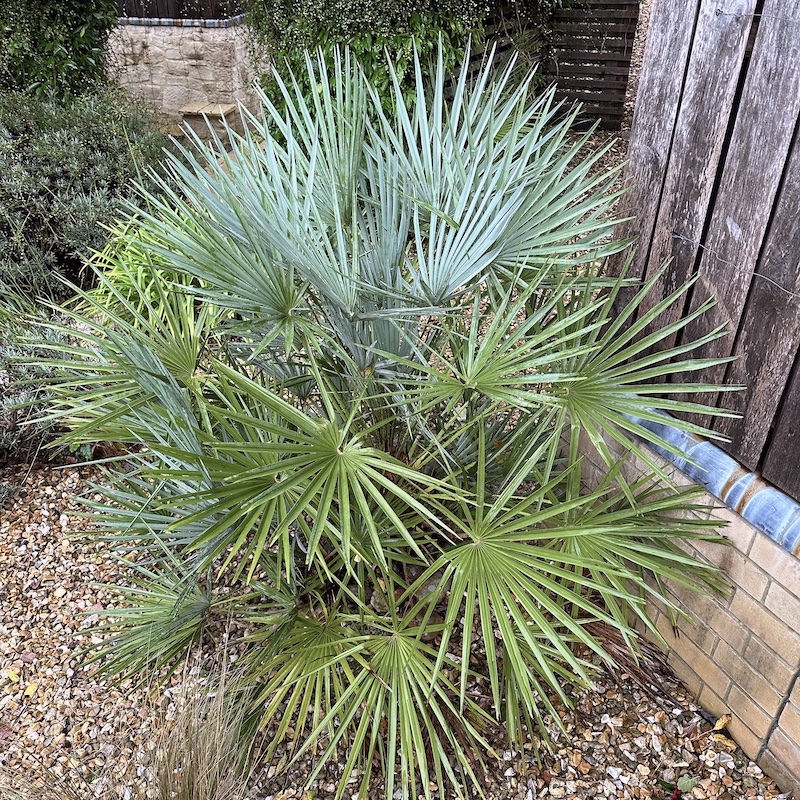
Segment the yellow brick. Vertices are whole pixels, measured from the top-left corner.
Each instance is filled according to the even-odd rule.
[[[792,740],[796,745],[800,746],[800,708],[796,707],[792,702],[786,705],[780,718],[778,727],[788,739]]]
[[[749,627],[727,608],[728,600],[724,597],[698,595],[688,590],[669,586],[680,606],[690,613],[690,620],[679,620],[678,626],[681,634],[687,636],[709,655],[713,653],[713,646],[711,636],[725,640],[738,652],[743,652],[751,633]]]
[[[792,693],[790,697],[790,701],[798,708],[800,708],[800,680],[796,680]]]
[[[733,715],[731,720],[727,727],[729,733],[734,740],[751,760],[756,758],[764,742],[764,739],[755,734],[751,729],[748,723],[743,721],[739,716]],[[734,701],[729,701],[732,707],[736,708]]]
[[[783,686],[774,684],[772,676],[760,674],[751,668],[742,656],[734,651],[727,643],[721,642],[715,653],[715,661],[729,678],[732,684],[736,686],[747,695],[772,718],[776,715],[785,694],[788,689],[788,684]]]
[[[795,670],[795,667],[787,665],[780,656],[756,637],[751,637],[743,653],[744,659],[749,666],[759,674],[767,677],[772,685],[781,691],[781,687],[790,687]]]
[[[754,737],[758,737],[761,743],[769,733],[774,717],[768,714],[737,686],[733,685],[730,690],[727,699],[730,712],[739,723],[733,728],[746,727]]]
[[[787,625],[794,631],[800,631],[800,601],[795,594],[789,592],[778,583],[773,583],[770,587],[767,595],[765,604],[769,610],[775,614]]]
[[[704,653],[685,637],[681,637],[674,648],[674,653],[688,665],[701,682],[711,689],[721,698],[725,699],[732,683],[730,676],[723,671],[717,661]]]
[[[788,739],[780,730],[776,730],[770,738],[768,748],[763,757],[759,760],[759,764],[766,773],[772,777],[783,791],[792,792],[800,792],[800,746]]]
[[[697,674],[686,662],[673,652],[669,656],[669,663],[675,673],[684,685],[686,689],[693,698],[697,700],[704,685]]]
[[[696,541],[695,545],[702,555],[711,563],[721,568],[731,583],[743,589],[754,598],[759,600],[763,598],[769,584],[769,577],[765,572],[732,544],[725,545],[702,541]]]
[[[715,692],[708,686],[704,686],[700,693],[698,700],[699,705],[705,710],[718,717],[729,712],[728,704]]]
[[[711,518],[724,520],[728,523],[725,528],[718,531],[723,535],[744,555],[748,555],[756,538],[764,535],[757,532],[755,528],[734,511],[725,506],[717,505],[711,513]]]
[[[749,555],[752,560],[769,573],[772,579],[787,589],[796,592],[800,587],[800,560],[774,542],[765,535],[759,534],[755,539]]]
[[[782,659],[788,663],[800,663],[800,636],[782,620],[774,615],[742,591],[737,591],[734,595],[730,607],[731,613],[735,616],[772,650],[779,654]]]

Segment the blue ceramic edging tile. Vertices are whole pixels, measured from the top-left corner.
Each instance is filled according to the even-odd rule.
[[[657,422],[631,418],[680,453],[680,456],[658,443],[648,442],[649,446],[693,480],[706,487],[709,492],[782,547],[800,558],[800,504],[762,479],[757,473],[749,471],[711,442],[678,429],[667,422]]]
[[[132,25],[148,27],[190,27],[213,28],[224,28],[236,26],[244,23],[246,15],[242,14],[226,19],[196,19],[162,18],[120,17],[116,20],[119,25]]]

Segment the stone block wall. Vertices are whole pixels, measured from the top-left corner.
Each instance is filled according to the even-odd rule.
[[[176,121],[181,118],[181,109],[189,105],[242,103],[251,107],[255,99],[253,84],[255,73],[248,54],[247,29],[240,18],[224,21],[176,20],[145,20],[123,18],[112,34],[110,44],[112,77],[132,96],[147,101]]]
[[[668,661],[701,706],[716,716],[733,715],[727,729],[749,758],[757,762],[786,791],[793,791],[800,797],[800,599],[800,559],[708,492],[705,498],[708,510],[699,517],[724,520],[728,525],[721,531],[731,542],[727,545],[699,542],[684,546],[690,553],[721,568],[732,586],[728,596],[705,597],[677,584],[668,587],[673,598],[689,617],[678,619],[675,628],[664,608],[652,603],[649,611],[668,647]],[[595,482],[604,469],[587,440],[582,449],[587,459],[588,483]],[[695,482],[654,452],[651,456],[662,463],[676,485],[685,486]],[[625,471],[630,479],[651,472],[644,463],[630,457]]]

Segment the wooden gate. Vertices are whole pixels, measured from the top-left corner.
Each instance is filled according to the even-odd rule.
[[[673,261],[650,299],[651,306],[695,274],[699,277],[685,308],[673,311],[673,318],[694,310],[711,295],[718,302],[713,310],[692,323],[680,339],[686,343],[724,324],[731,334],[704,347],[699,355],[713,357],[735,356],[735,362],[704,371],[706,380],[747,387],[740,393],[722,393],[707,402],[742,414],[741,419],[716,419],[711,427],[731,440],[722,448],[795,498],[800,499],[800,173],[800,4],[795,0],[654,0],[632,129],[626,183],[634,187],[622,201],[622,213],[636,215],[620,232],[640,236],[633,263],[634,274],[649,277],[669,258]]]

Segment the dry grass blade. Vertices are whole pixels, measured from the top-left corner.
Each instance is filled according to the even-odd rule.
[[[233,702],[231,677],[224,673],[215,691],[208,692],[201,689],[192,693],[186,692],[181,699],[183,703],[170,733],[161,742],[156,755],[156,771],[153,782],[156,800],[244,800],[247,794],[249,747],[243,743],[244,704]]]
[[[244,703],[237,703],[233,697],[235,681],[224,667],[216,682],[205,681],[200,685],[188,675],[176,698],[178,709],[174,721],[160,725],[152,752],[152,762],[144,780],[133,784],[131,765],[110,759],[102,772],[93,775],[88,768],[76,767],[64,776],[57,776],[41,761],[31,764],[25,775],[0,769],[0,800],[245,800],[250,776],[251,746],[244,741]]]
[[[608,664],[603,663],[602,668],[616,684],[620,685],[626,674],[644,692],[654,700],[658,701],[666,695],[676,706],[679,702],[664,691],[664,679],[672,679],[674,674],[663,653],[653,644],[646,639],[640,637],[637,643],[638,653],[634,654],[626,643],[620,631],[601,621],[586,622],[586,628],[614,662],[616,669],[612,669]]]

